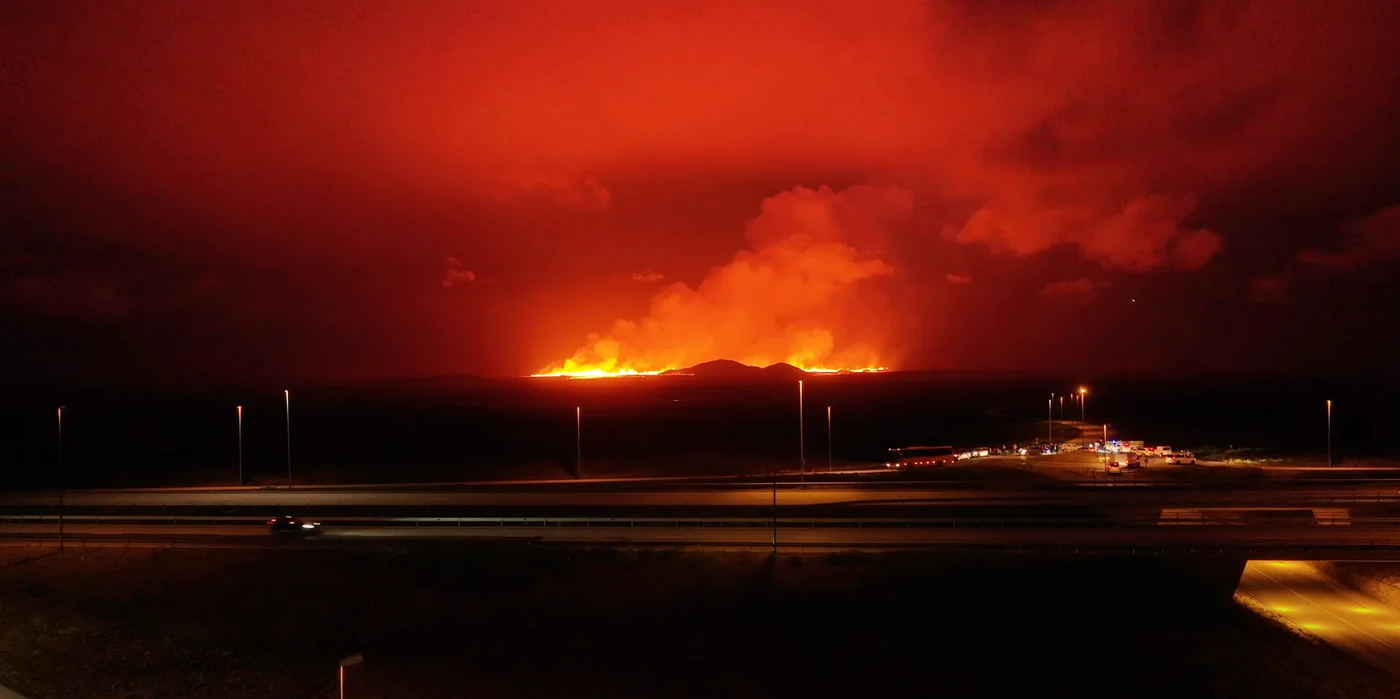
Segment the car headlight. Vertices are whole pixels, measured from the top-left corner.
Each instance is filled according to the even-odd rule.
[[[304,529],[311,529],[315,527],[315,526],[316,525],[307,523],[308,524],[303,524],[300,526]]]

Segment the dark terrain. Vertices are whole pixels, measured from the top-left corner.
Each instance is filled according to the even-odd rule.
[[[757,474],[799,467],[797,380],[780,371],[755,369],[742,375],[641,377],[606,380],[442,378],[291,388],[292,463],[300,483],[349,483],[574,477],[576,456],[575,407],[581,407],[583,476],[655,476]],[[286,417],[280,386],[213,391],[112,389],[10,390],[0,400],[0,487],[54,487],[59,483],[55,406],[65,404],[63,482],[69,487],[228,484],[237,480],[236,404],[245,405],[244,464],[249,483],[286,483]],[[1326,447],[1325,398],[1334,399],[1333,431],[1334,461],[1396,454],[1394,385],[1378,382],[1279,379],[1246,381],[1107,379],[1091,382],[1086,417],[1096,435],[1107,422],[1110,435],[1215,452],[1246,446],[1250,457],[1310,453],[1321,463]],[[805,445],[808,468],[826,468],[828,438],[825,407],[832,406],[832,460],[837,466],[882,462],[889,447],[916,445],[1001,445],[1047,438],[1046,402],[1051,392],[1066,392],[1080,384],[1068,379],[982,379],[899,372],[867,375],[810,376],[805,379]],[[1056,440],[1077,434],[1076,425],[1059,424]],[[1077,421],[1080,410],[1066,399],[1065,420]]]
[[[854,697],[859,696],[1070,697],[1393,698],[1394,680],[1329,646],[1309,641],[1231,602],[1171,594],[1159,563],[1100,559],[981,559],[907,554],[782,556],[742,553],[637,552],[506,546],[466,546],[362,551],[68,550],[0,549],[0,682],[38,698],[202,699],[332,697],[337,659],[361,651],[366,662],[349,670],[349,697]]]

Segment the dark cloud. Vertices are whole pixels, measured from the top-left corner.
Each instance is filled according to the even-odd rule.
[[[1290,267],[1274,276],[1256,278],[1250,283],[1255,299],[1263,301],[1278,301],[1286,298],[1290,287],[1304,279],[1329,276],[1368,267],[1390,264],[1400,261],[1400,205],[1385,208],[1346,227],[1350,237],[1333,249],[1308,248],[1299,252]]]
[[[1058,296],[1086,294],[1107,284],[1103,282],[1094,282],[1084,277],[1071,280],[1063,280],[1049,283],[1042,288],[1040,294],[1050,296]]]
[[[461,261],[454,257],[448,256],[445,260],[447,267],[444,278],[441,283],[443,287],[450,288],[475,282],[477,278],[475,273],[470,270],[463,269]]]

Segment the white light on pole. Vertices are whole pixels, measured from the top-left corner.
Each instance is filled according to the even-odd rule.
[[[1328,466],[1332,466],[1332,451],[1331,428],[1331,421],[1332,403],[1331,399],[1326,401],[1327,425],[1327,442]]]
[[[64,497],[63,458],[63,425],[62,421],[64,406],[57,407],[58,453],[58,474],[59,484],[58,507],[58,529],[59,547],[62,551],[64,547]]]
[[[288,480],[287,488],[292,490],[292,472],[291,449],[290,422],[290,409],[289,390],[284,389],[285,412],[286,418],[286,453]]]
[[[243,405],[236,406],[237,426],[238,475],[238,485],[242,486],[244,482],[243,469],[243,446],[242,433],[243,411]]]
[[[826,406],[826,473],[832,472],[832,405]]]
[[[345,699],[345,668],[362,663],[364,659],[362,654],[356,653],[339,661],[338,675],[339,685],[339,695],[340,699]]]
[[[800,462],[800,478],[805,480],[805,428],[803,416],[803,381],[799,379],[799,440]]]

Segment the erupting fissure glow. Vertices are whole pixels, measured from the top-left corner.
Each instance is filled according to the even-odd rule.
[[[679,372],[679,368],[641,371],[632,369],[622,369],[580,368],[576,367],[571,369],[566,368],[544,371],[540,373],[531,374],[531,378],[547,378],[590,379],[613,378],[645,376],[654,376],[673,371]],[[847,374],[876,373],[888,371],[888,367],[876,366],[849,368],[809,367],[793,365],[805,372],[817,374]]]
[[[579,379],[610,378],[636,376],[651,376],[663,373],[663,371],[640,371],[628,369],[606,370],[597,368],[579,369],[570,370],[562,369],[532,374],[532,378],[557,377]]]
[[[748,249],[739,251],[726,263],[713,268],[697,286],[674,283],[656,292],[647,315],[638,320],[617,319],[606,333],[595,333],[567,359],[546,366],[533,376],[563,376],[579,378],[660,374],[723,359],[758,368],[783,363],[814,374],[861,373],[885,370],[888,323],[883,321],[879,280],[894,274],[895,268],[880,258],[890,228],[910,218],[913,195],[895,187],[854,186],[844,190],[796,188],[764,200],[759,215],[747,222]]]

